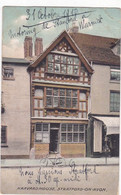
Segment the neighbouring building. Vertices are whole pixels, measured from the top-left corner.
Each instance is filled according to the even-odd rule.
[[[38,158],[43,157],[50,154],[59,154],[64,157],[86,157],[86,139],[87,135],[88,115],[89,100],[90,90],[90,82],[93,71],[89,63],[77,45],[77,44],[68,33],[64,31],[28,68],[31,75],[31,139],[31,151],[35,151],[35,157]]]
[[[91,65],[94,71],[91,80],[91,108],[89,116],[89,123],[87,133],[87,156],[106,156],[104,155],[113,156],[119,156],[119,145],[120,119],[119,115],[120,107],[120,55],[119,57],[120,51],[120,40],[115,39],[113,38],[109,38],[89,35],[77,33],[72,35],[73,40],[75,41],[82,52]]]
[[[2,61],[2,80],[1,111],[1,154],[2,158],[29,158],[30,150],[30,76],[28,72],[27,71],[27,67],[30,63],[30,62],[24,59],[12,58],[3,58]]]

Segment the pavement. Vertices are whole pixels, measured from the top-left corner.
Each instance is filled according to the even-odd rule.
[[[47,158],[37,159],[5,159],[1,160],[1,166],[2,168],[7,167],[21,167],[19,166],[26,167],[35,167],[46,166],[44,167],[51,166],[49,167],[54,166],[58,167],[61,166],[70,166],[70,164],[75,163],[76,166],[85,165],[98,165],[102,166],[107,165],[119,165],[119,158],[117,157],[113,157],[103,158],[105,157],[97,158],[87,158],[89,157],[81,158],[69,158],[55,157],[57,158],[51,157],[45,157]]]

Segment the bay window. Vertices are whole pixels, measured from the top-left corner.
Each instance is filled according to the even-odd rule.
[[[78,107],[78,97],[77,99],[78,95],[77,96],[78,92],[78,91],[74,89],[73,90],[71,89],[67,89],[51,88],[46,88],[46,107],[53,108],[57,108],[55,107],[62,108],[70,108],[74,109],[73,108],[77,109]]]

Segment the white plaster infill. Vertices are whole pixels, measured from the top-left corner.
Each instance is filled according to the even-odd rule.
[[[86,84],[70,83],[64,82],[60,82],[48,81],[36,79],[31,81],[34,83],[34,82],[39,83],[51,84],[60,85],[64,85],[69,86],[82,87],[90,88],[90,85]]]

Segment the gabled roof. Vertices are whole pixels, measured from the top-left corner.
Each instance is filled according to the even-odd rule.
[[[83,53],[84,55],[88,60],[89,62],[93,61],[91,62],[99,64],[116,65],[120,66],[120,60],[119,56],[116,56],[111,49],[114,44],[119,40],[117,39],[104,37],[91,35],[79,33],[70,33],[70,35],[75,42]]]
[[[64,38],[68,41],[71,46],[76,53],[84,64],[88,71],[91,73],[93,72],[93,70],[88,61],[85,57],[82,52],[78,46],[74,41],[70,35],[65,31],[61,33],[56,39],[56,40],[52,42],[52,44],[39,56],[33,63],[32,62],[28,68],[29,72],[30,71],[34,68],[47,56],[49,52],[53,50],[58,43],[60,43],[60,41]]]

